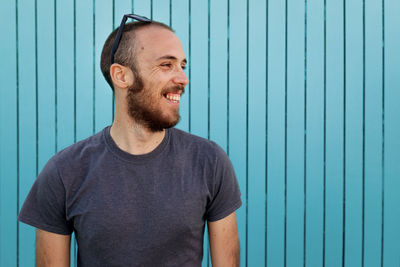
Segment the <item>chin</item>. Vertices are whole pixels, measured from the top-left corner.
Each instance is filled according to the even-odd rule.
[[[147,128],[151,130],[153,132],[159,132],[169,128],[171,128],[177,125],[180,120],[180,116],[178,114],[178,116],[172,119],[163,119],[148,121],[146,124]]]

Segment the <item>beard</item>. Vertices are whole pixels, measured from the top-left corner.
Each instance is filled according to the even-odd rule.
[[[135,122],[145,127],[153,132],[158,132],[168,128],[174,127],[179,122],[180,118],[179,109],[174,110],[172,116],[164,113],[158,104],[159,104],[159,97],[158,92],[152,92],[152,90],[144,87],[142,78],[135,71],[135,82],[128,90],[127,94],[128,114]],[[176,92],[180,90],[184,91],[184,86],[170,86],[172,87],[164,88],[163,92]]]

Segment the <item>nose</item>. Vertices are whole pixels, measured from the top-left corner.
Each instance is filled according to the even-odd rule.
[[[179,69],[181,70],[178,70],[174,78],[174,83],[179,84],[183,86],[186,86],[189,82],[189,81],[186,74],[183,69]]]

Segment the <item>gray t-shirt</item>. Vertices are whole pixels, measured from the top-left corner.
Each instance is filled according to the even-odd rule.
[[[110,126],[101,132],[61,151],[48,161],[35,182],[20,212],[18,220],[43,230],[66,235],[75,232],[78,245],[78,266],[200,266],[203,254],[203,240],[205,221],[216,221],[229,215],[241,206],[240,193],[232,165],[224,151],[215,143],[173,128],[166,131],[165,137],[159,146],[150,153],[142,155],[133,155],[119,149],[110,136]]]

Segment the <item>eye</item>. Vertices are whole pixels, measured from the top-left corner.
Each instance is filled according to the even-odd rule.
[[[172,64],[168,62],[164,63],[163,62],[160,66],[164,68],[168,68],[168,69],[172,67]]]
[[[181,66],[181,67],[184,71],[187,67],[185,64]]]

